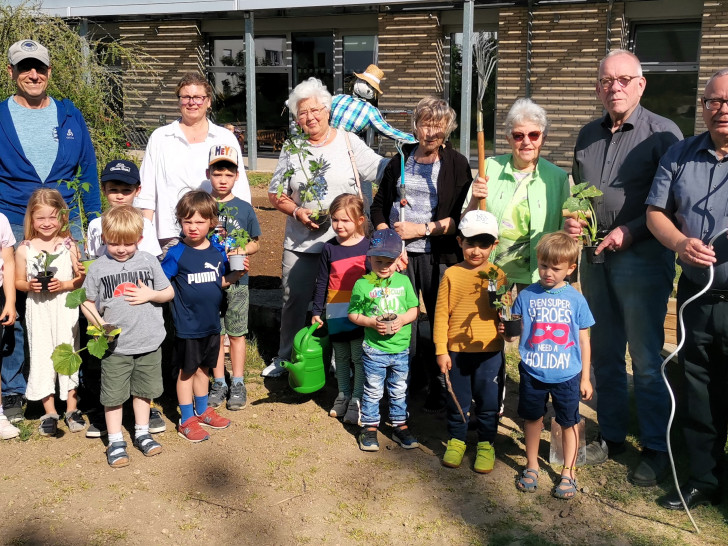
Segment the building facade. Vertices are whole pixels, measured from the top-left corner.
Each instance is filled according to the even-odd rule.
[[[40,3],[45,12],[88,22],[88,32],[138,44],[153,58],[156,73],[145,79],[124,82],[142,91],[142,101],[122,104],[128,123],[153,128],[172,120],[179,114],[173,88],[183,72],[197,70],[207,73],[216,90],[215,116],[218,121],[245,124],[248,116],[246,96],[245,33],[246,21],[255,47],[255,120],[258,130],[286,130],[291,122],[282,105],[291,88],[311,75],[322,79],[333,93],[349,92],[352,74],[375,62],[386,74],[378,104],[393,125],[411,130],[409,112],[421,97],[431,95],[447,98],[459,113],[470,117],[469,107],[462,113],[460,63],[463,28],[472,25],[474,31],[496,33],[499,48],[497,68],[487,94],[488,133],[492,136],[494,153],[504,153],[506,145],[502,127],[504,117],[515,98],[529,96],[548,110],[551,128],[542,154],[567,170],[571,167],[573,145],[580,126],[603,113],[595,94],[598,61],[612,48],[630,48],[640,57],[648,83],[642,104],[675,120],[686,135],[704,131],[697,97],[712,72],[726,65],[728,42],[723,33],[728,23],[728,0],[513,0],[417,1],[297,0],[201,0],[197,2],[156,2],[47,0]],[[468,19],[469,3],[474,7],[472,19]],[[473,95],[478,76],[473,76]]]

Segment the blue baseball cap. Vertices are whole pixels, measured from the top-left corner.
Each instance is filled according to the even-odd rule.
[[[101,183],[112,181],[118,182],[131,185],[140,185],[140,175],[137,167],[133,162],[126,160],[113,160],[105,166],[100,179]]]
[[[395,259],[399,257],[402,252],[402,238],[392,229],[382,229],[374,232],[371,238],[369,250],[367,252],[367,256],[381,256]]]

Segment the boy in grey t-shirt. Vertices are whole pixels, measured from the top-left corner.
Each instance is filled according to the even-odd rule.
[[[107,252],[95,261],[88,271],[84,284],[87,300],[81,309],[91,324],[113,324],[122,330],[102,360],[101,383],[101,402],[104,406],[108,434],[107,463],[113,467],[122,467],[130,463],[122,433],[122,404],[132,395],[135,418],[135,432],[134,445],[146,456],[152,456],[161,452],[162,447],[149,434],[150,401],[163,393],[160,348],[165,336],[161,304],[174,298],[174,291],[156,258],[150,254],[137,249],[143,230],[143,218],[140,210],[128,205],[110,208],[102,217],[102,230]]]

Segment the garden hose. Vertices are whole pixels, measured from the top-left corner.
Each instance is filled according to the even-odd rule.
[[[674,351],[664,359],[661,365],[661,372],[662,378],[666,385],[671,401],[671,410],[667,428],[666,437],[667,449],[676,490],[683,506],[693,526],[699,535],[700,531],[693,518],[681,492],[671,447],[670,435],[675,413],[675,397],[665,373],[667,363],[678,354],[684,343],[685,339],[685,330],[683,318],[683,312],[687,305],[701,296],[709,290],[714,280],[714,268],[712,264],[708,268],[709,276],[708,281],[705,287],[700,291],[685,301],[680,307],[678,314],[680,341]],[[709,246],[712,246],[715,240],[721,235],[728,232],[728,228],[725,228],[714,236],[709,242]]]

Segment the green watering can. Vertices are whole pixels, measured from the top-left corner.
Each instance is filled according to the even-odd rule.
[[[326,329],[322,328],[317,332],[317,324],[313,324],[309,327],[304,328],[297,333],[293,341],[292,362],[282,362],[282,366],[289,371],[289,385],[294,391],[304,394],[316,392],[324,386],[326,378],[324,363],[330,361],[331,353],[329,340]]]

